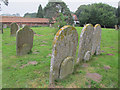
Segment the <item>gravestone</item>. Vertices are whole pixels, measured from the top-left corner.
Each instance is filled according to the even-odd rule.
[[[0,23],[0,30],[1,32],[0,33],[4,34],[3,33],[3,25],[4,24]]]
[[[28,27],[29,26],[24,26],[23,28],[17,31],[16,38],[16,52],[18,56],[24,55],[30,52],[33,46],[33,39],[34,35],[33,30]]]
[[[94,30],[93,25],[89,24],[86,24],[82,30],[80,37],[79,48],[78,53],[78,57],[77,61],[78,65],[82,60],[84,61],[88,61],[91,57],[92,44],[93,32]]]
[[[91,55],[99,55],[100,53],[100,49],[101,35],[101,30],[102,32],[100,24],[96,24],[94,28],[93,37],[93,42]]]
[[[10,34],[11,32],[11,36],[16,36],[16,33],[19,28],[18,27],[17,23],[12,23],[10,27],[11,30]]]
[[[115,30],[118,30],[118,25],[115,25]]]
[[[78,35],[77,30],[73,27],[68,25],[63,27],[56,33],[56,35],[53,42],[53,47],[51,60],[50,73],[50,85],[53,85],[54,84],[54,80],[61,79],[65,78],[67,76],[73,72],[74,66],[74,62],[76,54],[76,52],[78,41]]]

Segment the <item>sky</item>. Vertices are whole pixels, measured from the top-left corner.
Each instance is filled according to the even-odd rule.
[[[25,13],[32,13],[37,12],[38,8],[39,5],[41,4],[43,8],[45,7],[48,2],[48,0],[7,0],[9,1],[9,5],[7,6],[4,5],[4,3],[0,2],[1,4],[1,10],[3,11],[0,11],[0,14],[14,14],[18,13],[22,16],[24,16]],[[105,3],[117,8],[118,7],[118,3],[120,0],[61,0],[65,2],[69,9],[73,12],[75,12],[80,5],[84,5],[85,3],[85,5],[95,3],[101,3],[99,2]]]

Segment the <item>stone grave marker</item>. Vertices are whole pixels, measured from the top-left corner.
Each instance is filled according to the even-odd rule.
[[[100,53],[100,49],[101,35],[101,30],[102,32],[100,24],[96,24],[94,28],[93,37],[93,42],[91,55],[99,55]]]
[[[33,30],[28,27],[29,26],[24,26],[23,28],[17,31],[16,38],[16,52],[18,56],[24,55],[30,52],[33,46],[33,39],[34,35]]]
[[[80,61],[81,63],[82,59],[84,61],[88,61],[91,57],[92,44],[93,36],[93,32],[94,30],[93,25],[89,24],[86,24],[82,30],[80,37],[79,48],[78,53],[78,57],[77,61],[78,65]]]
[[[118,30],[119,29],[117,24],[116,26],[115,24],[115,30]]]
[[[54,84],[54,80],[61,79],[65,78],[67,76],[73,72],[75,59],[77,46],[78,42],[78,35],[77,30],[73,27],[68,25],[63,27],[56,33],[56,35],[53,42],[53,47],[51,60],[50,73],[50,85]]]
[[[12,23],[10,27],[11,33],[10,31],[11,35],[12,36],[16,36],[16,33],[19,28],[17,24],[18,23]]]

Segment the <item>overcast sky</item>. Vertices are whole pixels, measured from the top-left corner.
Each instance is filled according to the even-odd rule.
[[[1,10],[0,14],[14,14],[18,13],[22,16],[26,13],[28,12],[31,13],[37,12],[39,4],[41,4],[43,8],[45,7],[48,2],[48,0],[43,0],[45,1],[41,0],[8,0],[9,2],[9,6],[6,6],[2,3],[1,2],[2,6],[1,4],[2,12]],[[72,11],[75,12],[80,5],[84,5],[85,3],[85,5],[93,3],[98,3],[100,2],[105,3],[117,8],[118,7],[118,3],[120,0],[68,0],[70,1],[66,0],[61,0],[63,1],[67,4],[68,8]]]

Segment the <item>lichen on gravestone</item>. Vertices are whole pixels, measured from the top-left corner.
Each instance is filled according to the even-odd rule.
[[[78,35],[77,30],[73,27],[69,25],[62,27],[56,34],[56,35],[53,42],[53,47],[51,60],[50,73],[50,85],[54,84],[54,81],[58,79],[62,79],[64,78],[73,72],[74,67],[74,63],[75,59],[77,46],[78,42]],[[66,72],[63,70],[67,70]]]
[[[92,24],[87,24],[87,26],[86,24],[82,30],[81,34],[80,35],[79,47],[78,54],[77,64],[78,64],[82,61],[88,61],[91,57],[92,44],[93,40],[93,33],[94,29]]]
[[[100,24],[96,24],[94,28],[93,37],[93,44],[92,42],[93,46],[92,44],[92,50],[91,54],[94,55],[99,55],[101,52],[100,48],[101,38],[101,32],[102,30]]]

